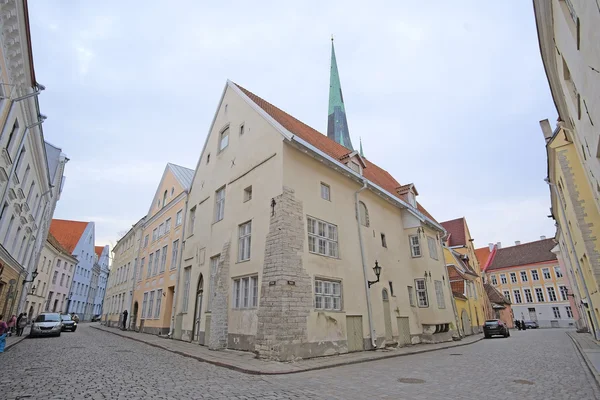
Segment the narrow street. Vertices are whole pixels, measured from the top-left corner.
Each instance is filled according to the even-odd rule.
[[[75,333],[63,333],[60,338],[26,339],[0,356],[0,386],[2,399],[165,399],[445,399],[472,399],[485,397],[531,399],[600,399],[594,380],[564,329],[513,332],[511,338],[484,340],[471,345],[422,354],[291,375],[269,376],[248,375],[200,362],[160,349],[93,329],[83,323]]]

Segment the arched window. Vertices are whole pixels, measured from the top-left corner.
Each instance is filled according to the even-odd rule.
[[[361,201],[359,202],[360,222],[363,226],[368,227],[370,226],[369,219],[368,211],[366,205]]]
[[[163,195],[162,206],[163,208],[166,204],[167,196],[167,190],[165,190]]]

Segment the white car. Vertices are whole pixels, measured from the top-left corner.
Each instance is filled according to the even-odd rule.
[[[32,325],[29,337],[44,336],[60,336],[62,328],[62,322],[61,317],[59,313],[41,313],[35,320]]]

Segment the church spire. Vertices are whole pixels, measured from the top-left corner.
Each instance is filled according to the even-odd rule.
[[[354,150],[350,139],[346,116],[343,98],[339,76],[332,37],[331,60],[330,81],[329,100],[328,121],[327,136],[343,146],[351,150]]]

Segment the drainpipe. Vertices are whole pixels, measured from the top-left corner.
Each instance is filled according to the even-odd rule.
[[[584,287],[588,303],[591,310],[590,314],[592,318],[594,326],[594,336],[597,341],[599,337],[598,332],[599,326],[594,307],[589,292],[581,266],[574,247],[574,243],[569,229],[564,229],[567,233],[571,250],[571,251],[574,256],[578,271],[582,279],[583,287]],[[564,205],[562,204],[562,200],[554,183],[550,182],[549,178],[544,179],[550,186],[554,191],[554,193],[558,200],[560,205],[560,210],[564,221],[566,222],[567,220],[564,210]]]
[[[184,210],[182,230],[181,231],[181,248],[179,252],[178,259],[178,266],[176,283],[173,303],[172,308],[172,314],[170,326],[170,331],[168,335],[171,339],[174,331],[174,322],[176,315],[175,316],[177,306],[179,289],[180,281],[181,270],[181,266],[183,258],[183,254],[185,247],[185,239],[184,241],[187,218],[188,202],[189,191],[186,195],[186,198]]]
[[[371,343],[374,349],[377,349],[376,334],[373,322],[372,309],[370,291],[368,283],[368,270],[365,251],[363,242],[361,218],[359,204],[359,195],[363,190],[367,189],[367,181],[363,177],[363,186],[359,190],[355,192],[355,208],[357,215],[357,223],[359,242],[364,278],[363,280],[365,289],[367,304],[367,308],[369,327],[370,331]]]

